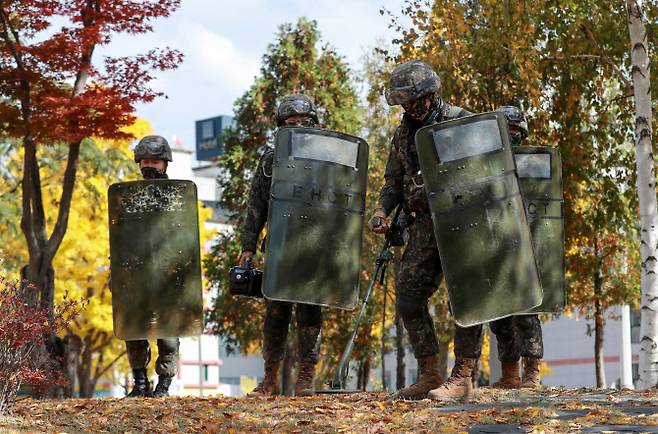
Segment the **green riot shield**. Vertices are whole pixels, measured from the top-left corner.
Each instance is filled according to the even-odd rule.
[[[415,138],[426,193],[428,197],[436,239],[445,276],[453,315],[457,323],[464,327],[487,322],[534,308],[542,302],[542,292],[514,162],[506,119],[502,113],[490,112],[444,122],[425,127],[418,131]]]
[[[266,299],[312,304],[353,310],[357,302],[362,231],[364,217],[368,162],[368,147],[366,142],[359,138],[330,131],[307,128],[281,128],[277,133],[272,177],[271,198],[269,207],[263,288]]]
[[[544,297],[541,305],[528,311],[528,313],[559,313],[564,309],[566,302],[565,272],[564,228],[562,205],[563,201],[562,186],[561,155],[557,148],[522,146],[513,149],[522,194],[526,208],[526,213],[531,233],[534,250]]]
[[[146,180],[113,184],[108,190],[112,296],[114,332],[119,339],[129,340],[198,335],[202,332],[203,309],[201,281],[198,215],[196,187],[192,181],[168,180]]]

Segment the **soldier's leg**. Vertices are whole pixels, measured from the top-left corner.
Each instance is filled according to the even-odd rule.
[[[263,337],[263,356],[266,361],[276,362],[280,362],[284,357],[289,326],[292,313],[293,303],[274,301],[268,301],[265,315]]]
[[[495,334],[497,339],[498,357],[501,362],[502,377],[492,386],[498,388],[518,388],[521,384],[521,380],[519,375],[520,355],[520,342],[519,335],[516,329],[514,317],[511,316],[491,322],[490,329]]]
[[[516,328],[520,337],[521,355],[523,358],[523,363],[524,367],[522,381],[522,387],[537,388],[541,385],[540,380],[539,369],[543,355],[543,341],[541,325],[538,315],[520,315],[515,317]]]
[[[179,338],[164,338],[157,340],[158,350],[158,357],[156,361],[156,373],[161,376],[173,377],[176,373],[178,365],[179,353],[179,347],[180,345]]]
[[[293,304],[284,302],[272,301],[268,301],[265,315],[263,337],[264,379],[252,392],[247,395],[250,397],[258,397],[276,395],[280,394],[280,380],[279,373],[281,362],[284,357],[289,325],[292,313]]]
[[[524,357],[543,358],[543,341],[541,325],[538,315],[519,315],[514,317],[520,340],[520,356]]]
[[[320,342],[322,319],[321,307],[316,305],[300,304],[296,304],[296,311],[297,328],[298,346],[298,359],[299,363],[296,383],[295,386],[295,396],[310,396],[314,395],[314,379],[315,367],[318,361],[319,348]]]
[[[429,392],[428,396],[432,399],[442,401],[450,401],[465,398],[470,398],[473,392],[472,383],[472,375],[476,364],[481,354],[482,344],[483,325],[478,325],[464,328],[456,325],[455,332],[454,345],[455,363],[450,377],[439,387]]]
[[[132,391],[126,396],[131,397],[145,397],[151,395],[151,386],[147,374],[147,366],[150,360],[150,348],[147,340],[133,340],[129,341],[126,341],[126,346],[129,362],[133,372],[133,377],[134,383]]]
[[[165,338],[157,340],[158,350],[158,357],[156,361],[156,372],[159,376],[157,385],[153,393],[153,397],[165,397],[169,395],[168,393],[169,387],[173,378],[176,373],[178,365],[180,343],[178,338]]]
[[[430,220],[425,221],[419,218],[409,229],[410,238],[401,261],[396,284],[396,306],[402,318],[415,357],[418,363],[418,377],[417,382],[397,392],[396,397],[411,399],[424,399],[429,391],[439,386],[443,380],[440,373],[438,354],[438,341],[433,322],[428,309],[428,299],[437,289],[441,279],[442,273],[439,254],[434,239]]]

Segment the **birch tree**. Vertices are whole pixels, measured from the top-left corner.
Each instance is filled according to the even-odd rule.
[[[650,388],[658,385],[658,278],[658,221],[655,166],[653,156],[651,123],[652,119],[648,33],[646,29],[640,0],[627,0],[626,5],[629,19],[628,23],[631,47],[632,75],[635,106],[635,141],[638,197],[639,199],[641,244],[640,249],[642,269],[641,278],[641,346],[639,360],[640,388]]]

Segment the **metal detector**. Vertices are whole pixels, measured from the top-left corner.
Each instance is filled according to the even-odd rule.
[[[352,393],[362,392],[362,390],[354,389],[345,389],[346,384],[349,373],[349,365],[351,354],[353,350],[357,332],[376,283],[383,285],[388,264],[393,256],[389,248],[404,245],[403,232],[405,228],[409,225],[410,216],[402,212],[402,206],[398,206],[395,213],[393,221],[389,229],[385,234],[385,239],[380,253],[375,262],[375,267],[357,317],[355,323],[353,330],[341,357],[333,379],[327,382],[329,389],[316,391],[316,393],[329,394]]]

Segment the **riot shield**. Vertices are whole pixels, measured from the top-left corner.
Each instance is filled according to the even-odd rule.
[[[542,304],[527,313],[559,313],[564,309],[566,301],[564,235],[561,157],[559,149],[544,147],[525,146],[521,147],[512,147],[519,177],[521,193],[526,207],[526,213],[530,229],[540,279],[544,295]]]
[[[364,216],[368,161],[368,145],[360,138],[330,131],[308,128],[282,128],[277,132],[272,178],[271,196],[269,208],[263,286],[263,293],[266,299],[312,304],[352,310],[357,304],[362,231]]]
[[[108,191],[112,297],[114,332],[119,339],[129,340],[198,335],[202,332],[203,309],[201,285],[200,254],[196,187],[192,181],[168,180],[146,180],[113,184]]]
[[[444,122],[425,127],[418,131],[415,138],[426,193],[428,197],[436,239],[445,276],[453,315],[457,323],[464,327],[487,322],[534,308],[542,302],[542,292],[513,157],[505,118],[502,113],[490,112]]]

